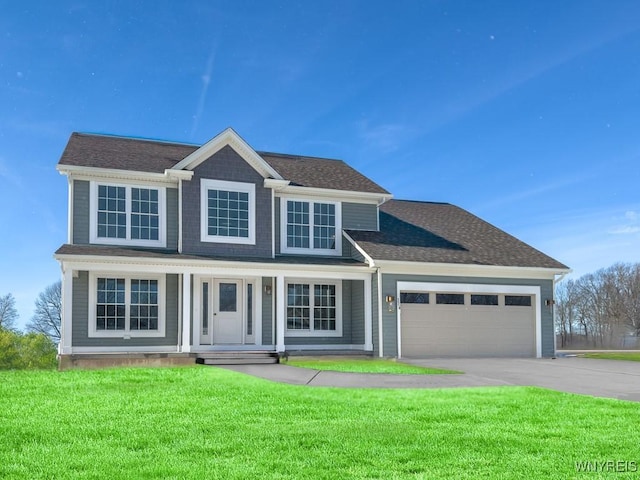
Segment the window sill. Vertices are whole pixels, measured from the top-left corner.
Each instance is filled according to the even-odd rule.
[[[89,332],[88,335],[89,338],[115,338],[125,340],[136,338],[160,338],[165,337],[165,331],[143,332],[128,332],[118,331],[110,332],[98,331],[93,332]]]
[[[341,331],[294,331],[287,330],[285,333],[285,337],[341,337],[343,336]]]

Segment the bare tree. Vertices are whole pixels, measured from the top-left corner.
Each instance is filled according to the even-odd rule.
[[[15,299],[11,293],[9,293],[3,296],[0,296],[0,330],[10,330],[14,329],[16,321],[17,321],[19,316],[17,310],[15,306]]]
[[[556,293],[557,302],[556,311],[556,331],[560,336],[561,346],[619,348],[637,344],[640,336],[640,264],[631,264],[617,263],[610,267],[587,274],[574,281],[570,280],[557,286]],[[576,334],[576,343],[573,342],[572,333]]]
[[[31,320],[27,325],[27,330],[31,332],[41,333],[49,337],[53,342],[58,343],[60,339],[61,317],[62,308],[61,281],[57,281],[49,286],[39,294],[35,302],[36,307],[34,315]]]

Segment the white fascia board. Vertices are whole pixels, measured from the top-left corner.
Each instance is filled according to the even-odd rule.
[[[188,181],[192,179],[194,172],[189,170],[178,170],[171,168],[173,169],[165,169],[164,174],[170,178],[174,178],[180,180],[186,180]]]
[[[282,194],[303,197],[311,197],[330,198],[335,201],[344,201],[356,203],[380,204],[382,201],[383,203],[394,197],[390,194],[364,192],[308,187],[291,185],[287,185],[277,190],[278,194]]]
[[[184,274],[205,275],[224,275],[230,277],[242,277],[271,276],[283,275],[288,277],[364,280],[370,277],[373,270],[366,266],[316,265],[302,264],[284,265],[280,264],[252,262],[240,263],[236,261],[204,260],[158,259],[127,257],[112,257],[92,255],[63,255],[53,256],[62,264],[62,268],[77,271],[88,271],[95,270],[115,272]]]
[[[231,146],[243,159],[265,178],[273,178],[282,180],[280,174],[274,169],[246,142],[231,128],[229,127],[175,165],[173,170],[192,170],[227,145]]]
[[[357,242],[344,231],[343,230],[343,235],[348,241],[365,259],[368,265],[373,268],[377,266],[375,262]]]
[[[519,279],[541,279],[550,280],[554,279],[556,275],[571,271],[567,269],[559,269],[535,267],[500,266],[486,265],[479,265],[459,264],[406,262],[382,260],[375,260],[376,265],[381,269],[383,274],[433,275],[440,276],[457,276],[480,277],[508,278]]]
[[[115,180],[126,183],[141,182],[152,184],[170,184],[174,185],[178,183],[178,179],[171,177],[166,173],[143,172],[139,171],[115,169],[108,169],[92,167],[59,165],[56,168],[60,174],[65,175],[72,179],[89,181],[94,180],[107,180],[111,181]]]
[[[267,177],[264,181],[264,187],[272,189],[274,192],[277,191],[281,191],[291,183],[287,180],[268,178]]]

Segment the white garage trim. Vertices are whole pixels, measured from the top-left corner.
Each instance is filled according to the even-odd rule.
[[[535,309],[536,355],[537,359],[542,357],[542,338],[541,315],[541,288],[537,286],[503,285],[481,284],[432,283],[426,282],[409,282],[397,281],[397,287],[396,302],[399,307],[397,310],[397,343],[398,357],[402,357],[402,310],[400,302],[400,293],[405,291],[418,292],[458,293],[515,294],[535,295]]]

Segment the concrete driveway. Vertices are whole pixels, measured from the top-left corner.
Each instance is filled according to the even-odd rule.
[[[231,365],[224,368],[280,382],[300,385],[367,388],[440,388],[494,386],[537,386],[566,392],[635,401],[640,401],[640,362],[632,362],[571,357],[553,359],[514,359],[508,358],[403,360],[404,362],[418,365],[462,371],[464,374],[448,375],[402,375],[345,373],[315,370],[276,364],[272,365]]]
[[[635,401],[640,401],[640,362],[594,359],[579,357],[560,357],[555,359],[447,359],[405,360],[407,363],[458,370],[477,381],[484,378],[489,385],[499,381],[504,385],[537,386],[566,392]]]

